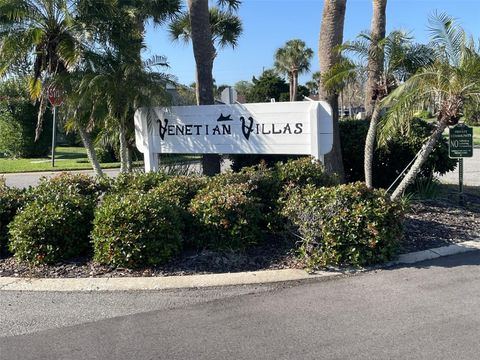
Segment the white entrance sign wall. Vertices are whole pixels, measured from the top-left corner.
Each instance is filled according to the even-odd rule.
[[[195,106],[182,106],[147,108],[139,108],[135,114],[136,147],[145,155],[145,171],[155,171],[158,167],[158,153],[201,154],[215,153],[224,154],[283,154],[310,155],[317,159],[323,160],[323,155],[331,151],[333,143],[333,129],[331,109],[327,102],[306,102],[262,103]]]

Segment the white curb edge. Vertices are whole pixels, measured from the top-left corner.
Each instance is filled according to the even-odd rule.
[[[0,291],[52,291],[63,292],[86,291],[124,291],[157,290],[188,288],[198,288],[243,285],[261,284],[336,277],[345,274],[341,272],[327,271],[321,271],[311,274],[299,269],[283,269],[281,270],[267,270],[251,272],[212,274],[179,276],[157,277],[95,278],[71,278],[66,279],[0,277]],[[386,268],[403,264],[411,264],[440,257],[453,255],[470,251],[480,250],[480,239],[476,241],[470,241],[432,249],[400,255],[398,259],[379,267]]]

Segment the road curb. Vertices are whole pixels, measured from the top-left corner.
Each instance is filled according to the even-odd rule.
[[[297,269],[284,269],[280,270],[268,270],[248,272],[180,276],[158,277],[99,278],[71,278],[66,279],[32,278],[0,277],[0,291],[53,291],[60,292],[117,291],[163,290],[170,289],[193,288],[246,285],[308,280],[313,279],[325,279],[345,275],[339,271],[322,271],[311,273]],[[468,241],[452,245],[400,255],[398,259],[388,263],[380,268],[386,268],[401,265],[407,265],[437,258],[471,251],[480,250],[480,239],[476,241]],[[372,269],[364,269],[367,271]]]

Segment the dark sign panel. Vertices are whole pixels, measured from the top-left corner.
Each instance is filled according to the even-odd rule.
[[[467,126],[463,124],[460,124],[450,129],[449,134],[449,158],[456,158],[473,157],[473,132],[472,128]]]

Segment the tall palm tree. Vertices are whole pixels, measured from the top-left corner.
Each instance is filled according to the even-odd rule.
[[[131,120],[134,110],[142,106],[162,105],[166,103],[168,98],[165,85],[170,79],[168,75],[151,70],[142,63],[138,63],[124,58],[124,54],[115,49],[108,49],[104,52],[90,55],[89,62],[92,66],[84,74],[78,90],[83,100],[88,103],[90,100],[92,110],[90,117],[95,121],[105,121],[114,125],[118,130],[120,149],[121,172],[127,172],[131,170],[131,156],[129,152],[129,142],[128,133],[133,123]],[[162,65],[165,63],[156,61],[152,65]]]
[[[102,177],[104,174],[97,157],[91,134],[95,127],[95,119],[104,118],[106,113],[98,114],[105,108],[96,106],[96,99],[91,97],[95,95],[92,91],[86,94],[81,92],[79,88],[81,82],[83,78],[84,72],[78,70],[65,77],[58,79],[62,84],[62,88],[66,90],[67,95],[63,107],[63,111],[65,118],[65,129],[68,131],[74,131],[78,133],[86,150],[87,156],[97,177]]]
[[[325,0],[324,5],[320,32],[319,45],[319,59],[321,72],[327,72],[336,64],[340,62],[340,53],[335,49],[343,43],[343,34],[346,6],[347,0]],[[333,116],[333,147],[331,152],[325,155],[325,167],[328,172],[336,173],[343,182],[344,179],[344,171],[341,150],[339,127],[338,120],[339,116],[338,111],[338,92],[328,91],[323,85],[322,81],[320,81],[319,88],[319,98],[328,102],[332,108]]]
[[[65,73],[75,65],[80,58],[81,40],[82,32],[74,18],[74,8],[69,0],[1,0],[0,5],[0,36],[2,40],[0,44],[0,76],[4,75],[18,61],[31,56],[33,60],[33,72],[29,87],[32,98],[40,102],[38,121],[36,131],[36,139],[38,139],[42,128],[43,114],[47,106],[44,84],[47,79],[52,76]]]
[[[364,164],[365,182],[368,188],[373,188],[373,155],[378,124],[380,117],[379,107],[375,105],[382,99],[382,92],[380,84],[380,79],[382,72],[382,68],[384,56],[384,49],[380,44],[381,40],[385,38],[386,30],[386,12],[387,0],[373,0],[373,11],[371,25],[371,38],[368,59],[368,65],[366,95],[365,105],[366,109],[367,117],[370,117],[370,122],[365,143],[365,155]]]
[[[375,98],[372,102],[373,110],[365,143],[364,174],[367,187],[373,187],[373,157],[378,126],[381,116],[381,100],[420,68],[432,62],[433,52],[428,46],[414,43],[412,38],[407,32],[397,30],[392,32],[386,37],[376,41],[370,33],[362,32],[355,41],[344,44],[341,49],[346,52],[352,52],[358,59],[367,61],[367,65],[360,63],[353,66],[351,60],[346,60],[347,66],[341,66],[328,76],[328,81],[331,86],[337,78],[345,77],[344,71],[359,72],[367,74],[367,80],[371,74],[372,45],[375,41],[375,54],[381,54],[382,64],[376,64]]]
[[[447,126],[457,124],[467,104],[480,104],[480,56],[473,42],[469,41],[463,29],[456,24],[453,18],[445,14],[435,14],[430,20],[431,41],[433,49],[435,49],[435,61],[431,64],[426,66],[403,83],[382,101],[382,105],[389,109],[382,123],[380,140],[382,141],[389,137],[394,131],[402,131],[407,132],[409,128],[409,121],[418,107],[428,103],[434,103],[438,109],[436,127],[418,154],[410,169],[392,194],[391,199],[398,199],[413,181],[419,172],[433,148]]]
[[[294,101],[296,100],[298,85],[298,78],[299,74],[310,71],[310,62],[313,56],[313,50],[307,47],[306,46],[305,42],[299,39],[295,39],[287,41],[284,47],[277,49],[275,53],[275,60],[274,67],[279,73],[287,75],[289,82],[290,94],[290,101]]]
[[[188,0],[188,14],[184,14],[171,24],[170,31],[173,40],[178,40],[191,41],[196,65],[196,96],[198,105],[214,105],[213,70],[213,65],[216,54],[215,43],[221,47],[230,46],[235,47],[238,39],[242,32],[242,26],[241,21],[234,13],[242,2],[239,0],[217,0],[217,8],[209,9],[209,4],[208,0]],[[202,161],[204,175],[213,175],[220,172],[220,157],[214,153],[210,155],[204,155]]]
[[[386,12],[387,0],[372,0],[373,11],[372,16],[370,34],[370,46],[368,54],[368,73],[365,104],[367,117],[371,117],[373,112],[375,103],[379,96],[379,84],[383,66],[383,59],[384,55],[382,46],[379,46],[380,42],[386,37]]]

